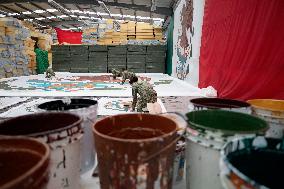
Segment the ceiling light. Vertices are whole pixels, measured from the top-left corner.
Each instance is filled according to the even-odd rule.
[[[56,9],[47,9],[45,10],[52,13],[53,12],[58,12],[58,10]]]
[[[51,16],[46,18],[50,19],[55,19],[57,17],[53,16]]]
[[[21,14],[15,13],[8,13],[9,16],[14,16],[19,15]]]
[[[21,13],[27,15],[32,14],[30,11],[26,11]]]
[[[33,12],[40,14],[45,12],[47,11],[41,10],[36,10]]]
[[[34,18],[37,20],[44,20],[46,18],[41,17],[39,18]]]

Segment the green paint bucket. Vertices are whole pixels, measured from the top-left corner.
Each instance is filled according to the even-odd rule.
[[[218,163],[220,158],[220,150],[226,142],[238,137],[245,137],[250,136],[263,135],[268,128],[267,123],[261,119],[248,114],[221,110],[203,110],[191,112],[186,114],[188,124],[187,131],[186,161],[187,183],[187,188],[194,189],[205,189],[209,188],[214,189],[220,189],[222,188],[219,176],[219,167]]]
[[[240,189],[238,188],[256,189],[283,188],[283,176],[281,173],[284,167],[284,139],[267,138],[263,136],[259,136],[255,137],[252,137],[240,139],[236,139],[227,143],[224,147],[221,152],[220,166],[221,174],[220,172],[221,181],[225,189]]]

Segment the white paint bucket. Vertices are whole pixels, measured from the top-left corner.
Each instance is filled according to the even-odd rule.
[[[79,116],[68,113],[40,113],[36,114],[26,115],[13,118],[0,123],[0,135],[13,135],[11,136],[23,135],[37,138],[39,140],[48,144],[51,150],[50,171],[50,176],[47,189],[76,189],[80,188],[80,161],[79,157],[80,151],[80,142],[82,135],[82,129],[81,124],[82,120]]]
[[[92,132],[92,126],[95,121],[96,121],[97,113],[97,109],[98,105],[96,100],[86,99],[70,99],[69,103],[65,102],[61,100],[55,100],[47,102],[45,102],[37,106],[40,110],[49,111],[67,111],[71,113],[73,113],[83,118],[82,126],[84,131],[84,134],[81,141],[81,148],[80,146],[81,152],[80,154],[81,158],[81,173],[84,173],[88,171],[92,168],[94,167],[95,159],[95,151],[93,143],[94,143],[94,138]]]
[[[247,101],[252,105],[252,114],[257,116],[258,117],[262,118],[267,121],[270,127],[266,134],[267,137],[276,138],[283,138],[284,134],[284,100],[263,99],[253,99],[255,100],[251,100]]]
[[[186,153],[186,176],[187,188],[194,189],[222,189],[222,188],[219,176],[219,168],[220,150],[227,140],[228,141],[236,137],[251,136],[255,136],[255,134],[264,134],[268,127],[266,122],[256,117],[247,114],[229,111],[219,110],[202,110],[188,113],[186,115],[189,126],[187,128],[187,135],[186,142],[187,140]]]

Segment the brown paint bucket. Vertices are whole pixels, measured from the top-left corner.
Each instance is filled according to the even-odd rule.
[[[3,189],[43,189],[46,187],[49,177],[49,163],[50,151],[48,145],[44,143],[38,141],[34,139],[23,137],[1,137],[0,140],[0,188]]]
[[[189,106],[189,109],[192,110],[199,110],[216,109],[220,109],[224,110],[240,112],[245,113],[250,113],[251,111],[250,107],[251,108],[249,103],[243,101],[231,99],[215,98],[197,98],[190,100],[191,106]]]
[[[74,114],[66,113],[61,113],[40,113],[21,116],[10,119],[0,123],[0,135],[17,136],[22,135],[36,138],[37,139],[48,144],[51,150],[50,171],[50,178],[46,189],[76,189],[80,188],[80,141],[82,137],[82,128],[81,126],[82,118]]]
[[[118,189],[155,188],[168,189],[172,189],[172,170],[177,138],[177,123],[174,121],[166,117],[158,115],[144,114],[124,114],[107,117],[97,122],[93,128],[95,139],[95,144],[98,156],[99,174],[101,189],[110,189],[108,188]]]

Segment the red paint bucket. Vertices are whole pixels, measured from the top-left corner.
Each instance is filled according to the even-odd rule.
[[[93,128],[95,139],[95,145],[97,150],[99,171],[100,183],[102,189],[107,189],[111,188],[115,189],[126,188],[130,189],[143,188],[151,188],[172,189],[172,170],[177,138],[177,123],[174,121],[166,117],[158,115],[144,114],[124,114],[104,118],[96,123]]]
[[[48,145],[45,144],[34,139],[23,137],[1,137],[0,140],[0,188],[3,189],[44,189],[47,184],[49,176],[49,163],[50,151]]]

